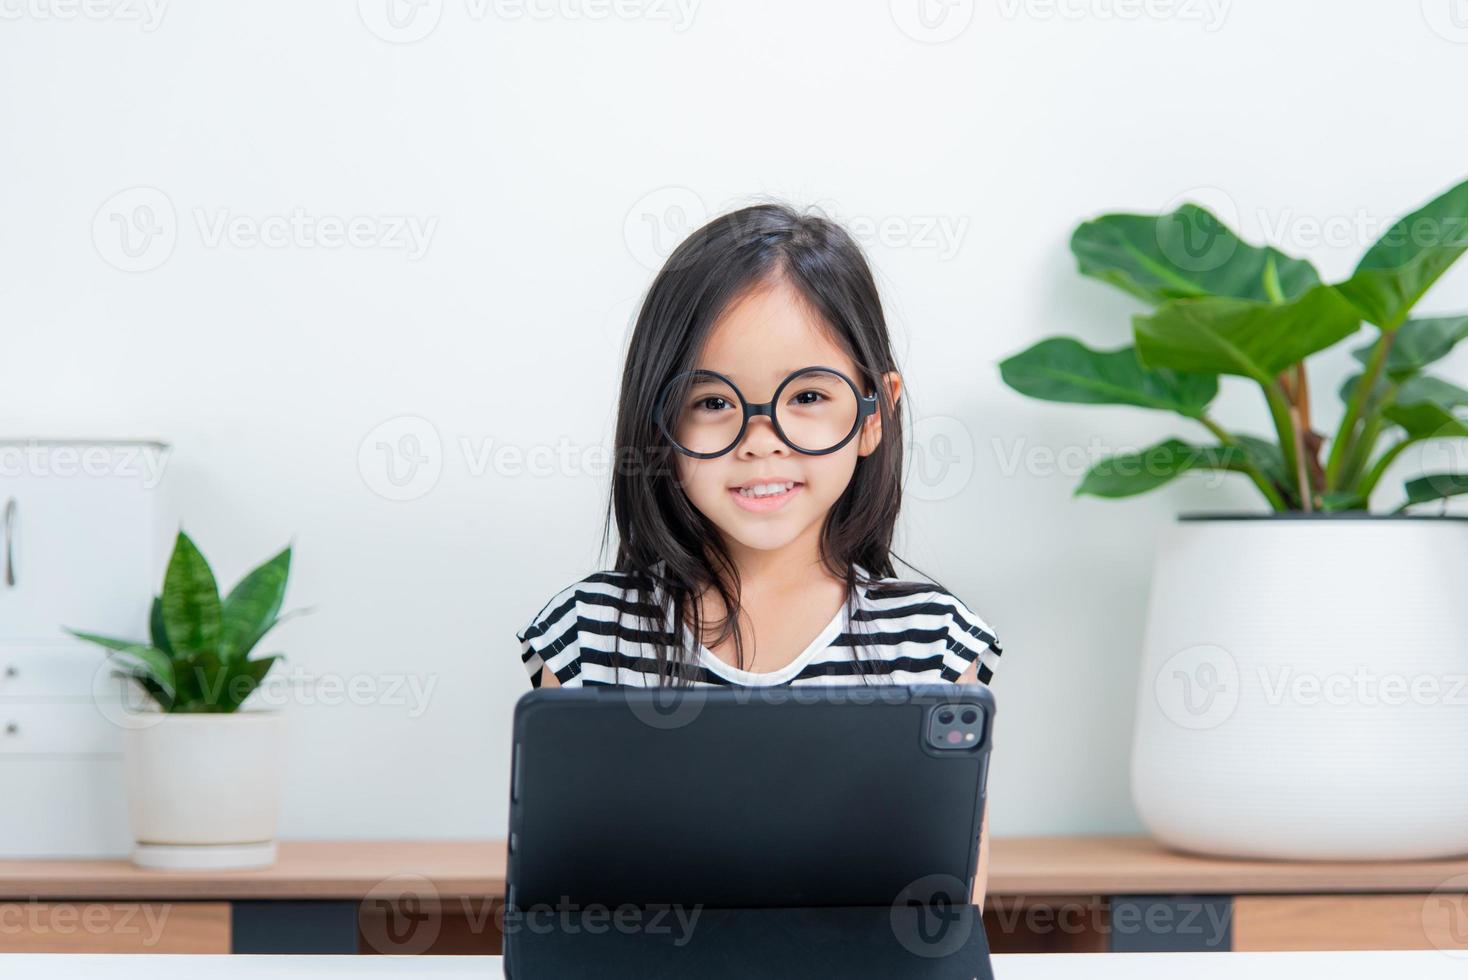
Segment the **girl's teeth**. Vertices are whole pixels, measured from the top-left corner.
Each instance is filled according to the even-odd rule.
[[[795,484],[791,483],[753,485],[740,488],[739,492],[742,497],[759,497],[779,494],[787,492],[793,488]]]

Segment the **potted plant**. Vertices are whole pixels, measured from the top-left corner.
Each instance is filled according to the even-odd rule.
[[[149,642],[135,642],[71,630],[76,637],[105,647],[112,672],[139,686],[151,702],[148,710],[124,713],[118,719],[125,729],[129,807],[135,843],[132,860],[141,867],[171,869],[263,867],[274,863],[281,761],[284,754],[284,716],[277,711],[245,709],[246,702],[281,655],[249,656],[263,638],[283,618],[280,613],[290,569],[290,547],[249,573],[222,600],[211,568],[190,537],[180,532],[169,562],[161,594],[152,601]]]
[[[1256,487],[1268,509],[1260,514],[1184,515],[1161,537],[1154,565],[1131,761],[1132,796],[1142,822],[1161,841],[1186,850],[1243,857],[1345,859],[1426,858],[1468,853],[1468,610],[1459,593],[1468,576],[1468,520],[1414,513],[1411,508],[1468,491],[1468,476],[1454,472],[1421,473],[1405,483],[1404,501],[1388,514],[1371,510],[1371,502],[1404,449],[1467,434],[1468,391],[1428,370],[1468,334],[1468,315],[1413,318],[1412,308],[1468,247],[1468,183],[1460,184],[1393,224],[1342,282],[1325,283],[1309,262],[1244,242],[1209,211],[1190,203],[1164,215],[1108,214],[1080,225],[1070,243],[1081,273],[1129,292],[1149,308],[1133,317],[1131,346],[1093,350],[1073,339],[1049,338],[1002,362],[1002,379],[1024,395],[1059,402],[1124,405],[1171,412],[1208,435],[1203,442],[1172,438],[1095,462],[1075,492],[1115,499],[1147,492],[1189,471],[1232,473]],[[1360,368],[1340,386],[1340,422],[1327,435],[1313,404],[1305,360],[1355,336],[1364,321],[1372,326],[1371,341],[1351,351]],[[1274,430],[1267,437],[1235,430],[1209,410],[1224,375],[1257,384]]]

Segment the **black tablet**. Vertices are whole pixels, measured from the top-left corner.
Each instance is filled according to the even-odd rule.
[[[844,908],[849,921],[877,916],[899,935],[913,910],[961,909],[969,918],[995,709],[992,693],[980,685],[882,685],[836,686],[547,689],[522,696],[515,711],[506,906],[506,962],[525,939],[573,930],[584,943],[593,935],[648,933],[655,910],[681,910],[684,918],[664,925],[686,927],[694,912],[725,922],[771,921],[730,910],[782,910],[786,918],[808,909],[804,921]],[[587,910],[594,910],[601,932],[585,929]],[[932,931],[919,914],[911,929]]]

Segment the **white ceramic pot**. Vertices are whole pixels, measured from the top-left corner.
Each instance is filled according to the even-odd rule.
[[[139,717],[125,734],[129,808],[134,838],[133,862],[142,867],[169,869],[211,869],[264,867],[274,863],[281,770],[285,747],[285,717],[278,712],[246,710],[227,714],[156,714],[145,720]]]
[[[1468,519],[1304,515],[1256,518],[1183,517],[1162,536],[1155,562],[1139,689],[1131,768],[1133,802],[1145,826],[1163,843],[1194,852],[1253,858],[1366,860],[1438,858],[1468,852]]]

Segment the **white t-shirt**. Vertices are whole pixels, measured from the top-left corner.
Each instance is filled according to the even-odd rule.
[[[853,594],[811,644],[789,664],[776,671],[753,672],[736,668],[695,641],[687,624],[678,624],[683,650],[696,649],[695,684],[753,686],[771,685],[954,682],[977,660],[979,682],[989,684],[1002,652],[995,631],[953,595],[932,582],[874,577],[856,565],[857,584]],[[563,687],[613,685],[647,687],[659,683],[653,640],[672,637],[651,578],[635,572],[603,571],[587,577],[558,592],[518,634],[522,657],[533,686],[539,686],[542,667],[548,666]]]

